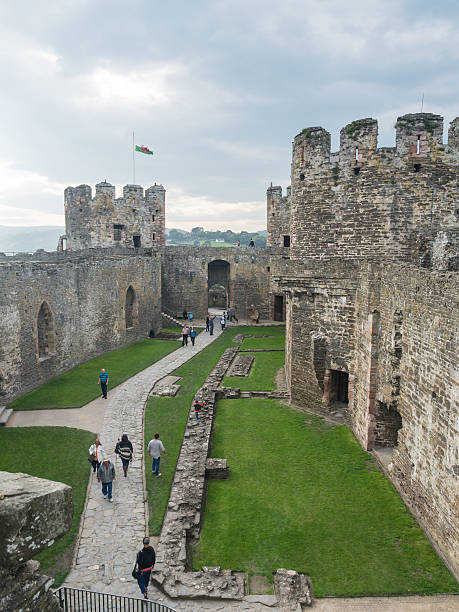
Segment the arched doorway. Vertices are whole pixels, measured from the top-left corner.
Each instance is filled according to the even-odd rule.
[[[48,357],[55,352],[55,340],[54,321],[51,309],[50,308],[46,301],[43,301],[37,316],[37,333],[38,355],[39,359],[43,359]]]
[[[230,301],[230,265],[227,261],[221,260],[216,260],[208,263],[208,303],[209,307],[226,309],[229,305]]]
[[[132,286],[129,286],[126,293],[125,304],[125,323],[126,329],[132,328],[137,324],[138,318],[138,303],[135,291]]]
[[[216,284],[208,288],[208,306],[212,308],[226,309],[228,306],[228,300],[226,288],[219,284]]]

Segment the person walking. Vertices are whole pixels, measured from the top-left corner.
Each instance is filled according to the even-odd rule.
[[[210,322],[209,315],[207,315],[206,318],[206,332],[210,331],[209,330],[209,328]]]
[[[104,457],[103,463],[99,467],[97,474],[98,481],[102,483],[102,494],[106,500],[108,496],[108,501],[112,503],[113,502],[112,495],[112,485],[115,478],[115,469],[113,465],[108,457]]]
[[[193,347],[195,344],[195,340],[197,336],[197,331],[193,328],[195,327],[191,327],[190,333],[190,337],[192,345]]]
[[[93,457],[91,462],[93,470],[93,474],[97,472],[103,459],[103,451],[102,446],[100,441],[97,437],[94,442],[89,449],[89,455]]]
[[[114,452],[119,455],[122,463],[124,475],[126,478],[129,464],[132,460],[133,454],[133,448],[132,444],[129,440],[127,434],[123,434],[121,438],[117,443]]]
[[[191,325],[193,318],[193,314],[191,313],[188,314],[189,324]]]
[[[150,540],[148,536],[143,539],[143,548],[137,553],[136,560],[136,565],[139,571],[138,584],[141,592],[146,600],[148,597],[148,587],[150,580],[151,572],[155,564],[155,552],[152,546],[150,546]]]
[[[188,332],[189,330],[187,326],[185,325],[182,329],[182,347],[188,345]]]
[[[188,318],[188,314],[186,309],[184,309],[182,314],[183,318],[183,319],[187,320]]]
[[[193,409],[194,407],[196,421],[199,422],[199,413],[203,407],[204,405],[204,403],[202,401],[196,400],[193,405]]]
[[[211,316],[209,322],[209,331],[210,335],[213,335],[214,328],[214,324],[215,316]]]
[[[223,313],[220,318],[221,330],[224,331],[226,323],[226,318]]]
[[[108,385],[109,377],[108,373],[102,368],[101,372],[99,375],[98,380],[98,384],[100,384],[103,398],[107,400],[107,389]]]
[[[254,247],[255,245],[253,238],[252,237],[249,243],[249,247]]]
[[[160,477],[161,473],[159,472],[160,460],[160,453],[163,452],[163,455],[166,456],[166,452],[164,446],[162,442],[159,438],[159,433],[155,433],[153,438],[149,443],[147,448],[148,456],[152,458],[152,472],[156,477]]]

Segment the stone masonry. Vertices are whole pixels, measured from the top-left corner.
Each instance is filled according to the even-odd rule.
[[[38,553],[47,548],[68,531],[71,525],[73,510],[72,490],[69,486],[19,473],[0,472],[0,520],[1,524],[0,537],[0,609],[5,611],[26,612],[42,610],[49,612],[56,612],[60,610],[59,603],[50,589],[53,580],[38,573],[39,563],[32,560]]]
[[[457,188],[459,152],[458,132],[459,118],[451,123],[447,145],[442,142],[443,119],[435,114],[404,115],[396,121],[396,148],[377,148],[377,122],[371,118],[354,121],[342,129],[339,153],[330,152],[330,135],[322,128],[305,128],[293,142],[290,208],[291,258],[274,261],[271,292],[283,291],[286,298],[286,377],[292,403],[320,413],[342,412],[364,449],[392,448],[389,476],[455,576],[459,575],[459,518],[455,510],[457,504],[459,448],[457,363],[459,318],[457,306],[458,274],[459,201]]]
[[[46,253],[25,258],[15,257],[0,258],[0,337],[0,403],[6,403],[84,361],[159,332],[162,326],[161,315],[161,258],[155,249],[142,249],[136,254],[132,249],[108,250],[101,249],[74,252]],[[42,320],[39,316],[44,307],[49,315]],[[40,339],[46,347],[41,350]]]
[[[65,201],[66,234],[60,240],[59,249],[79,250],[88,248],[121,246],[138,248],[145,247],[164,246],[166,241],[165,228],[165,190],[163,186],[155,184],[144,191],[141,185],[127,185],[123,187],[123,197],[115,198],[115,186],[105,181],[96,185],[94,199],[91,188],[87,185],[66,188],[64,195]]]

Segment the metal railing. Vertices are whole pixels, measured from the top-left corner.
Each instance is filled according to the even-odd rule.
[[[111,594],[70,587],[62,586],[55,591],[55,595],[59,598],[60,607],[66,612],[176,612],[174,609],[160,603],[146,599]]]

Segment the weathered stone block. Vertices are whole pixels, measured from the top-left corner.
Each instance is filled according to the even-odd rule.
[[[0,472],[0,523],[2,527],[0,531],[0,566],[4,568],[17,566],[24,563],[48,547],[70,529],[73,513],[73,500],[71,487],[64,484],[42,479],[19,473]]]

